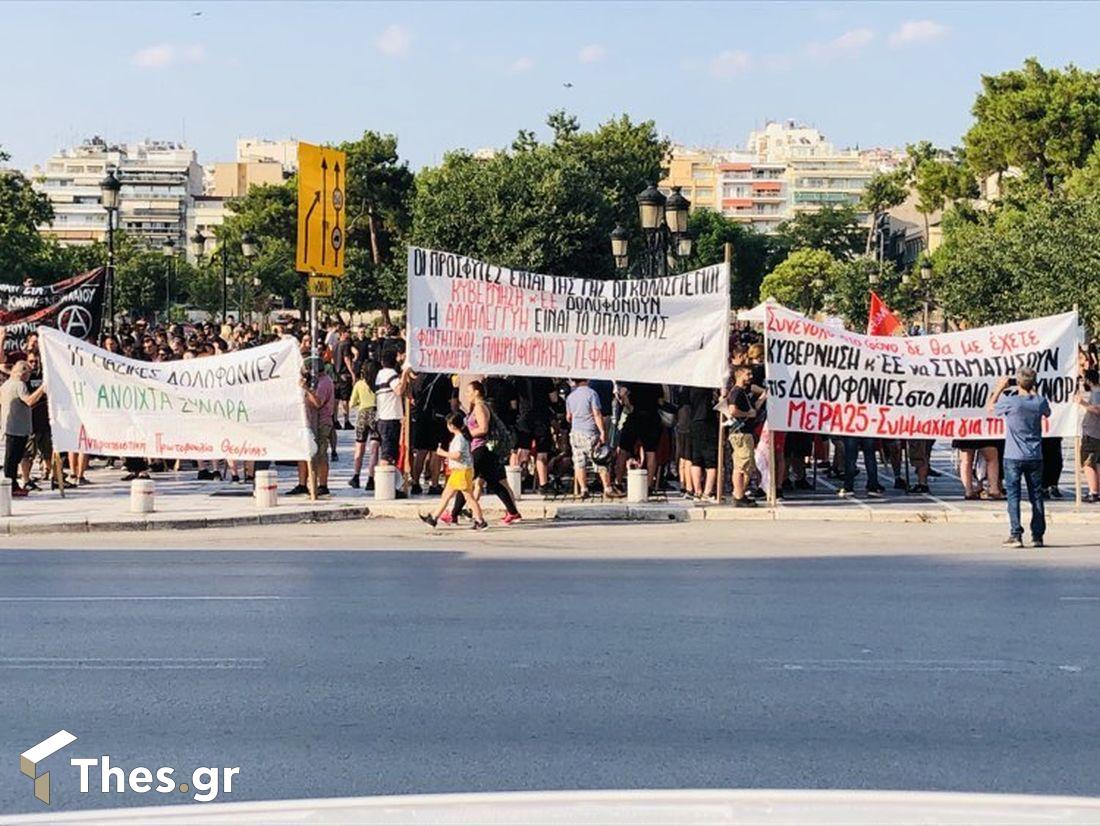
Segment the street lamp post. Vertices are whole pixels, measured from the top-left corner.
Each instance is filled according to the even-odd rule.
[[[228,247],[224,242],[220,244],[221,254],[222,276],[222,308],[221,321],[224,326],[227,322],[227,307],[229,279],[228,274]]]
[[[175,243],[173,239],[169,238],[162,243],[162,252],[166,259],[165,264],[165,288],[166,292],[165,301],[165,325],[170,324],[171,320],[171,269],[173,261],[175,249]]]
[[[922,330],[925,335],[929,334],[930,320],[931,290],[932,267],[931,262],[926,259],[921,262],[919,269],[919,283],[923,304],[923,321]],[[909,273],[905,273],[902,279],[902,284],[908,284],[910,279]]]
[[[640,220],[643,233],[643,250],[637,265],[637,275],[647,278],[665,276],[676,266],[676,262],[690,257],[693,250],[694,236],[688,230],[688,220],[690,201],[681,194],[681,187],[672,187],[672,194],[666,198],[654,184],[650,185],[637,196]],[[617,270],[626,273],[629,269],[629,234],[621,225],[615,227],[610,236],[612,252]]]
[[[107,234],[108,250],[107,269],[105,281],[106,302],[108,311],[108,320],[107,325],[110,332],[114,333],[115,277],[114,231],[120,198],[121,182],[113,169],[107,175],[100,184],[102,206],[107,212]]]

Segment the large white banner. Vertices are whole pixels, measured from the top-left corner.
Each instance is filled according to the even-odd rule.
[[[768,426],[776,430],[866,436],[880,438],[1003,439],[1004,419],[985,410],[993,389],[1002,377],[1013,377],[1021,366],[1033,367],[1038,373],[1038,391],[1050,401],[1053,415],[1043,424],[1046,436],[1076,436],[1077,316],[1071,313],[952,333],[915,337],[867,336],[816,322],[777,304],[767,306],[766,347],[768,386]]]
[[[303,392],[299,384],[303,361],[296,342],[292,338],[224,355],[154,363],[125,358],[48,327],[38,328],[54,449],[114,456],[199,459],[280,460],[309,459],[313,442],[306,418]]]
[[[722,264],[664,278],[605,281],[552,276],[505,268],[451,253],[409,247],[408,262],[408,363],[415,369],[434,372],[500,374],[524,376],[596,378],[713,387],[721,386],[727,367],[729,295],[729,266]]]

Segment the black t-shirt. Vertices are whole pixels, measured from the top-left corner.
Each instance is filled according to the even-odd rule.
[[[442,419],[452,411],[450,401],[455,391],[449,376],[445,374],[431,373],[423,373],[413,398],[418,411],[428,414],[433,418]]]
[[[517,412],[515,404],[517,400],[516,390],[512,380],[506,377],[488,377],[485,381],[486,395],[493,413],[499,416],[502,423],[511,428],[516,425]]]
[[[43,396],[31,409],[32,431],[39,434],[47,432],[50,428],[47,399]],[[42,385],[44,380],[41,367],[28,375],[27,382],[28,393],[32,393]]]
[[[348,371],[345,362],[345,358],[351,355],[351,340],[338,340],[333,348],[333,365],[336,376],[339,380],[348,381]]]
[[[713,390],[709,388],[703,388],[691,387],[688,394],[689,403],[691,410],[691,421],[696,422],[712,422],[717,423],[717,412],[713,408],[715,403]]]
[[[735,408],[741,412],[748,413],[753,411],[753,405],[749,393],[744,389],[739,386],[735,386],[731,392],[730,397],[730,404]],[[730,428],[732,432],[746,432],[750,430],[753,422],[753,418],[731,417],[731,423]]]
[[[660,385],[643,383],[633,383],[628,385],[630,402],[635,412],[641,414],[656,414],[661,393]]]
[[[528,431],[532,430],[535,424],[550,422],[550,395],[554,389],[552,379],[540,377],[521,377],[515,379],[518,406],[517,427],[522,430]]]

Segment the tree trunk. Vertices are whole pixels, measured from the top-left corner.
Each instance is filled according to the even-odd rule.
[[[872,248],[873,239],[877,223],[878,215],[878,211],[872,211],[870,215],[871,220],[867,236],[865,255],[870,256]]]
[[[379,233],[377,223],[377,217],[372,207],[368,211],[368,224],[371,247],[372,258],[376,271],[382,264],[378,238]],[[388,300],[383,296],[381,303],[381,311],[383,324],[388,328],[392,323],[390,313],[390,308]]]

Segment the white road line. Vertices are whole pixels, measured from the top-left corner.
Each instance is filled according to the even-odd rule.
[[[1062,596],[1058,598],[1060,601],[1075,602],[1100,602],[1100,596]]]
[[[868,672],[922,672],[995,673],[1042,669],[1053,669],[1068,673],[1078,673],[1083,669],[1080,665],[1074,665],[1002,660],[884,660],[826,659],[825,660],[757,661],[766,669],[793,672],[834,672],[845,671]]]
[[[237,658],[233,657],[215,658],[116,658],[8,657],[0,658],[0,669],[17,670],[178,670],[241,669],[263,669],[267,662],[261,658]]]
[[[102,602],[125,601],[277,601],[287,599],[303,599],[300,597],[286,597],[270,595],[242,595],[238,596],[206,595],[158,595],[124,596],[126,595],[108,596],[0,596],[0,602]]]
[[[867,510],[873,509],[867,504],[861,501],[855,497],[854,492],[852,492],[852,495],[844,498],[837,497],[837,501],[842,502],[849,502]],[[835,492],[839,489],[825,478],[819,477],[818,481],[824,484]]]

